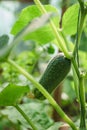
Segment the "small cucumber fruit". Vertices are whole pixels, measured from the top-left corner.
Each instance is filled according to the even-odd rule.
[[[62,82],[70,70],[71,64],[71,60],[66,58],[63,53],[60,53],[60,54],[54,57],[49,63],[39,82],[49,93],[52,93],[55,88],[61,83],[61,80]],[[34,93],[36,98],[40,99],[44,99],[44,96],[40,93],[42,92],[40,92],[36,89],[35,88]]]

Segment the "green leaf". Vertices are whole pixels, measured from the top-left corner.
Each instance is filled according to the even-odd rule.
[[[0,93],[0,106],[12,106],[16,104],[22,97],[23,95],[29,91],[29,90],[28,86],[18,86],[13,84],[9,84],[8,86],[3,89]]]
[[[32,22],[27,24],[14,38],[12,42],[11,42],[9,46],[8,44],[8,46],[3,48],[0,52],[0,59],[1,63],[2,61],[6,61],[6,60],[14,46],[15,46],[15,44],[19,43],[26,35],[31,33],[32,32],[33,32],[44,25],[45,24],[47,23],[50,18],[51,16],[52,18],[53,13],[45,13],[47,14],[43,14],[40,18],[32,20]]]
[[[32,122],[34,122],[34,123],[38,129],[39,130],[47,130],[47,128],[48,128],[54,124],[53,120],[51,119],[47,113],[49,112],[47,111],[51,112],[51,111],[48,105],[42,102],[40,102],[33,100],[31,101],[30,99],[30,102],[25,104],[20,105],[21,108],[27,115],[28,116],[31,118]],[[17,124],[18,121],[22,123],[25,128],[30,128],[30,127],[29,125],[19,112],[14,108],[13,107],[9,107],[6,109],[1,111],[1,114],[5,115],[3,116],[8,116],[8,119],[12,122]]]
[[[9,39],[8,35],[3,35],[1,36],[0,37],[0,49],[1,49],[7,45]]]
[[[71,35],[75,34],[77,30],[77,26],[78,14],[79,8],[79,4],[75,4],[73,5],[67,9],[63,16],[62,25],[63,30],[65,34]]]
[[[35,18],[40,17],[42,15],[40,11],[39,10],[36,5],[33,5],[28,7],[24,9],[23,9],[18,20],[14,25],[11,31],[11,33],[15,35],[21,31],[25,26]],[[39,29],[34,32],[33,32],[25,37],[25,40],[31,40],[29,39],[36,41],[41,44],[43,44],[51,41],[55,38],[53,33],[49,25],[45,25],[45,26]],[[46,5],[45,7],[48,12],[50,12],[57,13],[57,9],[54,7],[50,5]],[[59,18],[57,15],[53,20],[56,26],[57,28],[59,24]]]
[[[19,32],[15,38],[19,37],[19,36],[23,38],[24,37],[29,34],[35,31],[40,28],[47,23],[49,19],[53,16],[53,13],[47,13],[45,14],[44,14],[41,16],[37,18],[35,18],[30,22],[32,23],[29,23]]]

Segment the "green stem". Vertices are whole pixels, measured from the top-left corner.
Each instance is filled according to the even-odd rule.
[[[67,38],[62,30],[60,30],[62,36],[66,44],[67,49],[70,50],[69,43],[67,39]]]
[[[50,25],[52,29],[57,40],[57,44],[59,48],[60,48],[63,53],[64,51],[65,56],[70,59],[71,59],[71,56],[68,51],[65,45],[65,43],[63,39],[62,40],[61,36],[58,31],[52,20],[50,20]],[[43,15],[43,13],[47,13],[47,12],[44,7],[41,3],[40,0],[34,0],[35,3],[41,12]]]
[[[79,93],[80,105],[81,111],[80,124],[80,130],[86,130],[86,121],[85,123],[86,116],[85,103],[85,93],[84,80],[82,76],[79,80]]]
[[[29,120],[29,118],[21,108],[17,105],[13,106],[19,111],[24,118],[29,124],[29,126],[30,124],[33,129],[34,130],[38,130],[34,124],[31,120],[30,118]]]
[[[84,1],[82,0],[78,0],[79,4],[80,4],[81,12],[85,11],[84,10]]]
[[[78,85],[79,87],[78,82],[79,82],[78,79],[74,66],[72,64],[72,69],[74,77],[73,75],[73,77],[75,90],[78,101],[79,103],[79,96]]]
[[[74,58],[71,59],[71,60],[75,70],[78,77],[79,79],[80,77],[80,73],[76,62]]]
[[[77,50],[77,45],[78,44],[78,46],[79,46],[81,38],[82,30],[83,30],[83,26],[86,14],[85,12],[82,13],[81,11],[81,15],[80,22],[78,28],[78,38],[77,36],[78,43],[76,45],[75,46],[73,54],[74,56],[74,58]]]
[[[83,28],[83,26],[86,14],[81,12],[81,19],[79,27],[78,38],[78,43],[80,43],[81,36]]]
[[[21,73],[34,84],[39,91],[47,98],[50,103],[62,118],[62,119],[70,125],[73,130],[77,130],[77,129],[73,122],[72,121],[64,112],[56,102],[46,90],[37,82],[35,80],[31,75],[18,65],[13,61],[10,59],[8,59],[8,63],[15,67],[15,68]]]
[[[52,29],[54,32],[57,42],[57,44],[61,51],[64,52],[65,56],[70,59],[71,59],[71,56],[66,47],[66,45],[64,41],[61,37],[61,36],[58,31],[52,20],[50,21],[50,25]]]

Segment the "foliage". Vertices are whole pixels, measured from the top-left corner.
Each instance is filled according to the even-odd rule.
[[[8,86],[3,89],[0,93],[0,106],[11,106],[15,105],[18,101],[24,94],[25,92],[26,94],[29,90],[28,86],[18,86],[14,84],[9,84]]]
[[[68,8],[65,12],[62,18],[62,27],[60,30],[60,18],[58,9],[51,5],[42,5],[39,0],[34,0],[36,5],[32,5],[27,7],[22,10],[18,19],[14,24],[11,30],[11,32],[14,36],[13,40],[9,44],[9,37],[5,34],[0,36],[0,79],[1,77],[0,86],[0,104],[1,108],[0,114],[1,122],[0,126],[3,126],[2,130],[4,129],[3,125],[4,121],[7,125],[10,123],[10,125],[14,124],[13,128],[21,130],[23,129],[27,130],[28,128],[32,130],[53,130],[53,129],[57,130],[64,124],[60,121],[55,123],[52,118],[53,107],[61,117],[70,127],[70,129],[77,130],[79,126],[79,130],[86,130],[87,125],[86,120],[86,105],[85,107],[86,101],[85,96],[87,92],[86,86],[87,78],[87,70],[86,57],[87,59],[86,53],[87,49],[86,46],[87,18],[86,16],[87,12],[87,6],[85,2],[77,1],[80,3],[76,3]],[[61,108],[55,101],[52,96],[53,93],[47,92],[44,87],[38,82],[46,67],[51,58],[58,53],[58,49],[63,52],[65,57],[71,61],[72,67],[68,75],[63,82],[62,103],[61,105],[63,109],[69,105],[71,105],[71,109],[67,109],[71,111],[71,113],[66,114]],[[45,97],[47,99],[43,101],[36,99],[33,92],[36,87]],[[72,119],[69,118],[70,114],[74,118]],[[75,111],[77,115],[73,114]],[[77,103],[75,107],[74,103]],[[62,68],[64,72],[64,68]]]
[[[19,19],[18,20],[13,27],[11,31],[12,34],[16,34],[25,27],[28,23],[32,21],[32,19],[36,18],[34,17],[38,17],[42,14],[41,13],[38,8],[34,5],[30,6],[24,9],[23,10],[20,15]],[[45,25],[45,26],[40,29],[39,29],[34,32],[33,32],[25,37],[25,40],[33,40],[41,44],[47,43],[53,40],[54,38],[53,32],[52,31],[49,26],[50,25]],[[57,10],[56,8],[50,5],[46,5],[45,7],[48,12],[53,12],[58,14]],[[54,18],[54,22],[57,28],[58,26],[59,20],[58,15],[56,16],[58,17]],[[41,35],[40,36],[40,37],[37,36]]]

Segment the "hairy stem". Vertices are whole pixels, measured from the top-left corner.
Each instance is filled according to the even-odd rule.
[[[78,101],[79,103],[79,94],[78,87],[79,85],[78,84],[79,82],[78,77],[75,70],[74,66],[72,64],[72,69],[74,77],[73,75],[73,77],[75,90]]]
[[[73,54],[75,58],[76,52],[80,43],[82,31],[83,30],[83,26],[86,15],[85,11],[83,14],[81,11],[80,15],[82,16],[78,16],[81,18],[79,18],[80,20],[78,24],[80,24],[76,26],[78,26],[77,32],[78,34],[77,35],[77,39],[75,40],[77,40],[74,50]]]
[[[74,58],[71,59],[71,60],[74,68],[78,77],[79,79],[80,77],[80,73],[76,62]]]
[[[80,4],[81,12],[85,11],[84,10],[84,1],[82,0],[78,0],[79,4]]]
[[[80,106],[81,110],[80,123],[80,130],[86,130],[86,120],[85,122],[86,116],[85,103],[85,93],[84,80],[82,76],[79,80],[79,92]]]
[[[65,56],[70,59],[71,57],[71,56],[67,49],[64,41],[61,37],[61,36],[58,31],[52,20],[50,20],[50,25],[52,29],[57,40],[57,44],[61,51],[64,52]],[[41,3],[40,0],[34,0],[35,3],[41,12],[43,15],[43,13],[47,13],[47,12],[44,7]]]
[[[17,105],[13,106],[17,109],[24,118],[33,129],[34,130],[38,130],[34,124],[31,120],[30,118],[29,120],[29,118],[21,108]]]
[[[78,55],[78,50],[81,38],[82,30],[83,30],[83,26],[86,14],[85,10],[84,9],[84,2],[82,0],[78,0],[80,5],[80,11],[79,14],[80,12],[79,16],[78,23],[77,27],[78,25],[77,30],[77,39],[75,40],[77,40],[74,50],[73,54],[74,58],[72,60],[73,65],[77,74],[79,80],[77,81],[79,81],[79,85],[78,89],[79,97],[78,96],[79,100],[81,113],[80,114],[80,130],[86,130],[86,126],[85,119],[86,118],[85,113],[86,113],[85,110],[85,93],[84,82],[83,78],[80,73],[79,70],[79,64],[77,66],[77,62],[79,63],[79,60],[77,56],[77,61],[76,63],[76,59],[75,58],[77,53]]]
[[[83,28],[83,26],[86,14],[84,13],[82,14],[81,12],[81,18],[79,27],[78,34],[78,45],[80,42],[81,36]]]
[[[64,112],[56,102],[51,96],[42,86],[40,86],[42,85],[35,81],[35,80],[31,75],[18,65],[13,61],[10,59],[8,59],[8,63],[12,65],[14,67],[28,79],[32,82],[39,91],[47,98],[50,103],[62,118],[62,119],[70,125],[73,130],[77,130],[77,129],[73,122],[72,121]]]

